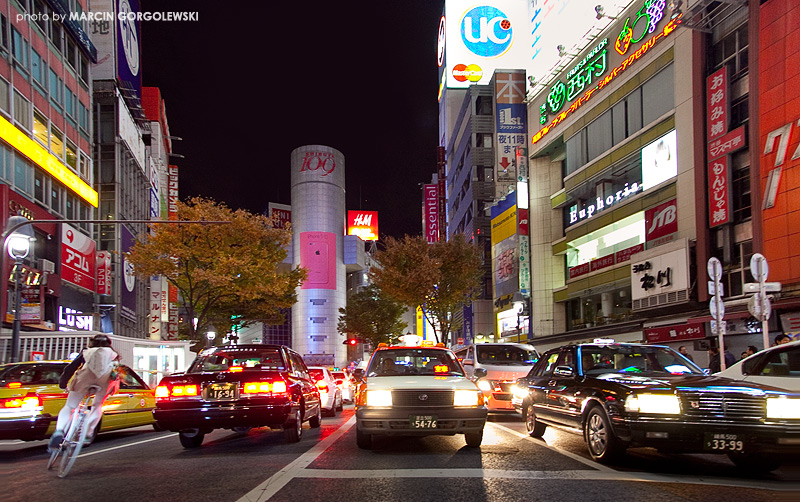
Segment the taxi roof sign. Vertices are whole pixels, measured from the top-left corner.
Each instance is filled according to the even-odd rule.
[[[597,338],[593,340],[593,343],[598,344],[611,344],[615,343],[615,340],[611,338]]]

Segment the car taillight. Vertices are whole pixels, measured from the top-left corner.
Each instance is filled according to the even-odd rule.
[[[43,405],[42,404],[40,398],[36,396],[28,396],[24,397],[7,398],[0,401],[3,408],[26,409],[33,409]]]
[[[320,393],[328,393],[329,389],[328,385],[325,382],[319,381],[316,384],[317,388],[319,389]]]
[[[22,384],[20,383],[22,382],[11,382],[7,384],[7,387],[10,388],[14,389],[15,388],[20,388]]]
[[[228,369],[229,372],[241,372],[243,371],[243,367],[239,366],[233,366]]]
[[[242,393],[245,394],[283,393],[285,393],[287,388],[285,382],[281,380],[273,382],[248,382],[244,383]]]
[[[178,385],[171,387],[171,388],[165,385],[160,385],[156,388],[155,397],[163,399],[173,397],[192,397],[198,395],[198,386],[194,384],[189,385]]]

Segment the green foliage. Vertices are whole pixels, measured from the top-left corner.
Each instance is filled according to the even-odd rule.
[[[287,254],[286,249],[291,238],[290,229],[273,229],[267,217],[250,213],[244,210],[232,210],[223,204],[202,198],[193,198],[186,202],[178,202],[178,220],[191,221],[223,221],[231,223],[219,224],[152,224],[148,236],[138,236],[137,242],[127,255],[138,277],[145,279],[160,274],[178,289],[180,301],[190,317],[198,319],[197,326],[188,321],[188,338],[200,341],[200,335],[213,327],[220,335],[231,330],[231,315],[241,315],[244,325],[257,321],[275,321],[281,319],[280,308],[290,308],[296,301],[296,289],[305,278],[305,270],[281,264]]]
[[[430,244],[421,236],[412,237],[407,235],[402,239],[387,238],[384,250],[377,253],[375,259],[379,265],[370,270],[371,281],[382,291],[409,307],[423,306],[426,319],[432,324],[437,340],[449,344],[449,334],[456,327],[453,322],[452,313],[470,301],[481,284],[482,270],[482,252],[460,234],[447,241],[440,241]]]
[[[369,285],[348,299],[346,308],[339,308],[340,314],[337,325],[338,331],[347,336],[369,340],[374,348],[380,343],[386,343],[391,344],[397,341],[397,337],[407,328],[407,323],[401,321],[401,317],[405,309],[402,304],[391,298],[373,285]]]

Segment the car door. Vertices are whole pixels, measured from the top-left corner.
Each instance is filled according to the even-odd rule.
[[[547,352],[543,355],[540,362],[530,376],[528,386],[529,396],[531,404],[537,417],[545,419],[551,419],[550,412],[547,401],[547,385],[553,374],[560,354],[560,350],[555,350]]]
[[[565,347],[560,353],[554,369],[545,386],[545,400],[547,411],[547,416],[552,420],[570,427],[580,427],[580,384],[577,378],[577,360],[575,347]]]
[[[743,377],[736,377],[749,381],[795,391],[800,391],[800,345],[793,344],[790,346],[772,349],[758,360],[753,362],[749,361],[742,365]]]
[[[317,408],[320,404],[316,387],[302,358],[298,353],[289,352],[292,360],[293,374],[297,383],[300,387],[303,397],[305,406],[302,417],[306,418],[313,416],[317,413]]]
[[[149,424],[154,422],[152,412],[155,407],[154,393],[131,368],[123,365],[119,369],[120,386],[117,392],[108,397],[104,403],[101,430],[103,431]]]

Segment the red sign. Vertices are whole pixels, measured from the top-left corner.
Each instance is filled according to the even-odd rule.
[[[378,215],[377,211],[355,211],[349,210],[348,215],[347,235],[356,235],[365,241],[374,241],[378,240]]]
[[[600,258],[592,260],[590,263],[590,267],[591,271],[593,271],[615,265],[614,255],[610,254]]]
[[[328,175],[335,171],[336,165],[334,154],[330,152],[318,152],[311,151],[305,152],[305,156],[301,167],[300,172],[316,172],[323,177]]]
[[[283,209],[276,208],[272,208],[270,216],[272,220],[273,224],[273,228],[278,228],[282,229],[287,227],[287,224],[291,222],[291,211]]]
[[[633,254],[637,253],[644,250],[644,244],[639,244],[634,246],[624,249],[615,253],[615,262],[619,264],[629,260]]]
[[[583,275],[590,272],[590,263],[589,262],[573,267],[569,268],[569,278],[571,279],[578,276]]]
[[[631,255],[642,251],[644,247],[643,243],[627,248],[612,254],[606,255],[583,264],[570,268],[568,272],[570,279],[598,270],[624,262],[629,260]]]
[[[529,235],[529,218],[528,209],[523,209],[517,208],[518,224],[518,234],[525,236]]]
[[[97,275],[97,279],[96,283],[97,287],[97,294],[102,295],[111,295],[111,255],[109,251],[100,251],[96,253]]]
[[[428,243],[439,241],[439,213],[438,186],[432,184],[430,185],[424,185],[424,219],[425,237]]]
[[[709,161],[724,155],[734,152],[744,147],[746,139],[745,130],[745,126],[741,126],[736,129],[713,141],[709,141],[708,146]]]
[[[645,211],[645,220],[646,240],[648,243],[655,240],[678,231],[677,214],[677,199],[673,199]]]
[[[698,339],[705,338],[705,331],[703,323],[689,323],[681,325],[674,325],[654,327],[645,329],[646,339],[647,343],[663,343],[676,341]]]
[[[62,227],[61,258],[62,272],[62,279],[71,283],[94,292],[96,272],[95,267],[95,241],[71,226],[65,223]]]
[[[707,112],[708,130],[707,139],[710,141],[720,137],[728,131],[728,86],[727,65],[707,77]]]
[[[167,200],[168,220],[177,220],[177,203],[179,199],[178,192],[178,167],[173,165],[168,165],[168,183]]]
[[[708,172],[709,196],[709,223],[711,228],[731,222],[731,194],[729,178],[728,156],[725,156],[710,162]]]

